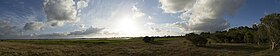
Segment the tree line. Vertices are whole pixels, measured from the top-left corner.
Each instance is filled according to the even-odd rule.
[[[221,31],[217,31],[213,33],[207,32],[202,32],[198,34],[194,33],[189,33],[185,35],[186,39],[192,41],[194,45],[199,46],[205,46],[205,44],[210,43],[248,43],[260,45],[269,43],[271,47],[272,51],[273,50],[277,48],[278,48],[280,41],[280,13],[274,13],[267,15],[260,19],[260,23],[256,24],[253,25],[249,27],[250,26],[245,26],[235,27],[227,30]]]

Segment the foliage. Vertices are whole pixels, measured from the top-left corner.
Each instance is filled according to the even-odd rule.
[[[266,32],[262,34],[266,34],[267,38],[268,37],[271,44],[271,48],[273,51],[276,47],[277,49],[280,42],[280,36],[279,38],[280,34],[280,14],[275,13],[268,15],[261,19],[261,26],[260,26],[262,30],[261,32]]]
[[[200,35],[193,33],[188,34],[186,35],[186,39],[191,41],[193,45],[198,46],[206,46],[204,45],[208,42],[207,41],[206,37],[198,36]],[[207,36],[207,32],[206,34],[202,34],[203,36]]]
[[[224,43],[248,43],[260,45],[266,43],[270,43],[272,49],[277,48],[280,42],[280,14],[278,13],[275,13],[268,15],[262,18],[261,19],[259,24],[254,24],[254,25],[250,27],[246,26],[235,27],[227,30],[225,31],[217,31],[212,33],[206,32],[201,32],[200,34],[196,34],[192,33],[186,34],[186,38],[191,41],[195,43],[194,44],[198,45],[208,40],[204,40],[207,39],[211,41],[209,42]]]
[[[147,36],[143,38],[143,41],[147,43],[152,42],[153,42],[155,38],[153,37],[149,37]]]

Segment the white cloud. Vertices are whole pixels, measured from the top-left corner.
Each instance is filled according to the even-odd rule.
[[[180,30],[184,31],[188,31],[188,26],[186,22],[178,22],[171,24],[174,25],[174,26],[179,28]]]
[[[145,24],[147,25],[154,25],[156,24],[152,22],[148,22],[148,23]]]
[[[63,26],[65,22],[63,21],[52,21],[48,22],[51,23],[51,26]]]
[[[195,2],[195,0],[160,0],[161,5],[162,4],[161,8],[165,11],[163,12],[169,13],[173,13],[182,12],[187,10],[193,7],[193,5]]]
[[[79,0],[77,3],[77,4],[72,0],[45,0],[44,3],[44,10],[46,14],[46,17],[49,22],[51,22],[51,25],[54,26],[63,25],[65,21],[66,22],[72,22],[79,21],[78,13],[79,13],[78,11],[82,8],[87,7],[88,3],[87,5],[87,1],[83,0]]]
[[[148,16],[148,18],[149,20],[153,19],[152,16]]]
[[[152,27],[150,27],[151,31],[158,32],[162,32],[162,30],[158,28]]]
[[[146,15],[135,6],[134,5],[131,9],[134,17],[136,18],[139,17]]]
[[[236,10],[242,5],[244,0],[160,0],[160,1],[162,5],[162,9],[166,12],[171,13],[175,13],[182,12],[180,18],[187,21],[187,26],[184,26],[184,28],[187,27],[188,31],[210,31],[210,32],[219,30],[223,30],[229,27],[229,25],[225,19],[222,17],[225,15],[233,15]]]
[[[43,24],[42,22],[29,22],[31,23],[26,23],[24,27],[25,30],[40,30],[42,28]]]
[[[169,35],[182,35],[186,33],[187,32],[183,30],[185,29],[179,27],[179,25],[174,24],[176,23],[170,24],[171,23],[163,24],[149,23],[148,23],[144,26],[148,28],[149,29],[146,29],[150,31],[147,31],[148,35],[156,35],[160,36]]]
[[[78,25],[81,27],[79,28],[85,28],[87,27],[83,24]]]
[[[77,9],[81,9],[87,7],[88,5],[88,0],[81,0],[77,2]]]

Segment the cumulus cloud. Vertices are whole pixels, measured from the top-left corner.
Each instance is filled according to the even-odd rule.
[[[96,34],[100,33],[101,31],[105,29],[106,28],[97,28],[91,27],[85,30],[78,31],[70,32],[69,36],[70,35],[83,35]]]
[[[29,22],[31,23],[26,23],[24,27],[25,30],[40,30],[42,28],[43,24],[42,22]]]
[[[182,14],[180,16],[181,19],[186,20],[187,20],[187,26],[183,26],[186,27],[187,27],[188,31],[212,31],[223,30],[229,27],[229,25],[225,19],[222,17],[225,15],[233,15],[236,10],[242,5],[244,0],[160,0],[160,1],[162,5],[162,9],[167,13],[177,13],[182,12]],[[179,27],[181,27],[180,25]]]
[[[195,0],[160,0],[161,5],[162,4],[161,8],[165,11],[163,12],[169,13],[173,13],[182,12],[191,8],[192,7],[193,7],[194,2],[195,4]]]
[[[79,21],[78,12],[81,8],[87,7],[87,1],[85,0],[79,0],[76,5],[76,2],[73,0],[45,0],[44,3],[44,12],[45,10],[47,20],[53,24],[50,25],[55,26],[63,25],[65,23],[63,22],[67,22],[78,21],[78,19]]]
[[[15,26],[12,26],[8,23],[10,22],[4,21],[0,21],[0,35],[15,35],[15,34],[17,31]]]

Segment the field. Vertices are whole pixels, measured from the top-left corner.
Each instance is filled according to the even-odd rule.
[[[148,43],[143,42],[141,38],[133,38],[131,39],[97,39],[81,40],[77,39],[67,40],[1,40],[0,43],[0,55],[9,56],[15,56],[13,55],[20,56],[265,56],[269,55],[273,56],[280,55],[280,51],[276,50],[272,51],[268,47],[262,46],[258,46],[250,44],[227,43],[217,43],[207,44],[207,46],[203,47],[199,47],[193,46],[190,42],[183,38],[156,38],[154,42]]]

